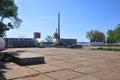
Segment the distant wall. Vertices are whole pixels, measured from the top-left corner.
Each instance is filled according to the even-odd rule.
[[[39,45],[42,47],[53,47],[54,45],[54,43],[52,42],[43,42]]]
[[[68,45],[72,45],[77,44],[77,39],[60,39],[60,43]]]
[[[6,47],[32,47],[37,46],[37,42],[36,39],[32,38],[5,38],[6,43]]]

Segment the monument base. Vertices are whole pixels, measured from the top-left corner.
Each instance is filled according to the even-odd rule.
[[[10,52],[8,53],[7,54],[6,52],[5,57],[10,58],[10,61],[14,62],[19,65],[23,66],[30,65],[41,64],[45,63],[44,58],[44,56],[36,55],[33,53],[27,53],[29,52],[25,53],[27,52],[22,53]]]

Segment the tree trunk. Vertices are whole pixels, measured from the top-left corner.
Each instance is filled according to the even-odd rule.
[[[4,18],[3,16],[0,21],[2,23]]]

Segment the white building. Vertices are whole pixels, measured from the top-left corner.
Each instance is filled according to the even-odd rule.
[[[104,41],[103,43],[102,39],[96,38],[98,39],[91,39],[90,44],[92,46],[104,46]]]

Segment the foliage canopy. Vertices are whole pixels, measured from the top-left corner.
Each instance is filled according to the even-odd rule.
[[[18,18],[18,12],[17,14],[18,10],[18,7],[16,5],[14,0],[0,0],[0,35],[1,37],[5,36],[5,32],[11,29],[18,28],[19,28],[20,24],[22,21],[22,20]],[[8,19],[10,20],[5,20]]]
[[[118,24],[116,28],[112,30],[110,30],[112,29],[108,30],[107,35],[107,43],[109,44],[113,44],[120,43],[120,24]]]
[[[102,39],[102,41],[105,41],[105,37],[104,33],[97,30],[92,30],[88,32],[87,33],[86,37],[89,39]]]

